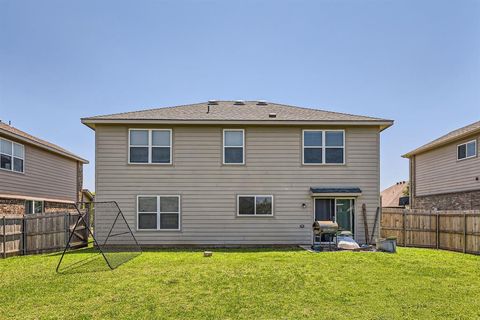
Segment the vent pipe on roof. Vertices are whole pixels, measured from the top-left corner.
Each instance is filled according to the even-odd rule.
[[[245,105],[245,101],[243,100],[236,100],[234,103],[234,105]]]
[[[210,113],[210,106],[213,105],[218,105],[217,100],[208,100],[207,107],[207,114]]]

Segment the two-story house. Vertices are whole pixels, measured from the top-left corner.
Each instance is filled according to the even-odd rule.
[[[10,125],[0,121],[0,215],[9,214],[22,214],[63,212],[69,208],[81,198],[83,178],[83,167],[88,161],[54,144],[33,136]]]
[[[372,228],[379,203],[379,188],[380,166],[379,160],[380,132],[394,123],[389,120],[297,107],[261,101],[208,101],[210,102],[84,118],[82,122],[94,130],[96,135],[96,201],[117,201],[132,228],[139,243],[144,246],[174,246],[191,245],[214,246],[312,244],[312,221],[317,220],[336,220],[342,229],[352,231],[359,242],[366,240],[361,208],[365,203],[367,225]],[[113,212],[96,211],[95,234],[102,240],[109,230]]]
[[[480,121],[451,132],[404,155],[410,162],[410,204],[412,208],[447,210],[480,210],[480,159],[478,155],[478,143],[480,136]]]

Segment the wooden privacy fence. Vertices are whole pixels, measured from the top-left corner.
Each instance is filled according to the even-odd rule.
[[[22,255],[51,252],[63,249],[67,243],[71,232],[78,218],[78,213],[56,213],[54,214],[9,215],[0,216],[0,256],[4,258],[14,255]],[[77,228],[72,238],[72,247],[77,248],[86,246],[88,243],[88,231],[82,219],[82,223]]]
[[[476,254],[480,254],[480,210],[456,211],[434,211],[415,209],[382,208],[381,229],[380,234],[382,238],[396,236],[398,245],[417,247],[441,249]]]

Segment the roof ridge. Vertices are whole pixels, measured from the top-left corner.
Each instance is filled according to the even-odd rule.
[[[163,106],[123,112],[118,113],[98,115],[91,117],[81,118],[84,119],[90,119],[106,117],[126,115],[131,113],[146,112],[160,110],[179,108],[186,107],[190,107],[199,105],[208,104],[209,100],[204,102],[201,102],[188,104],[184,104],[171,106]],[[304,107],[282,103],[279,103],[271,101],[266,101],[267,105],[268,104],[276,105],[290,108],[294,108],[304,110],[323,112],[331,114],[343,115],[345,116],[360,117],[371,120],[391,120],[375,117],[367,116],[348,113],[342,112],[332,111],[310,107]],[[218,103],[234,103],[239,100],[214,100]],[[245,102],[252,103],[257,103],[262,100],[244,100]]]
[[[150,108],[124,112],[108,114],[98,115],[91,117],[81,118],[84,119],[97,118],[118,115],[124,115],[130,113],[137,112],[141,112],[152,111],[160,109],[169,109],[189,106],[200,105],[204,103],[209,103],[207,102],[201,102],[197,103],[189,104],[184,104],[172,106],[166,106]]]
[[[385,119],[368,116],[354,114],[341,112],[333,111],[322,109],[318,109],[310,107],[303,107],[294,105],[290,105],[282,103],[278,103],[272,102],[278,105],[287,106],[285,107],[290,107],[307,110],[312,110],[337,114],[351,116],[360,117],[369,118],[377,120],[385,120]]]

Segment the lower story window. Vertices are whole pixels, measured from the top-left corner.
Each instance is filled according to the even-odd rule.
[[[238,198],[237,214],[240,216],[273,216],[273,195],[239,195]]]
[[[176,195],[154,195],[152,196],[137,196],[137,228],[140,230],[180,230],[180,196]]]
[[[25,203],[25,214],[34,214],[43,213],[44,211],[44,203],[43,201],[31,200],[26,200]]]

